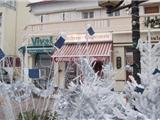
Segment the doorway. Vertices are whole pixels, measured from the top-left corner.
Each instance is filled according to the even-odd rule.
[[[97,73],[98,76],[102,78],[103,76],[102,65],[103,67],[103,62],[99,60],[97,60],[93,62],[92,65],[94,72]]]
[[[125,56],[126,60],[125,58],[126,62],[125,60],[126,66],[126,80],[129,80],[129,75],[133,75],[133,66],[132,68],[133,62],[133,49],[130,45],[130,47],[125,47]]]

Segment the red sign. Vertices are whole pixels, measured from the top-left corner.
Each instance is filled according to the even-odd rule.
[[[56,62],[66,62],[73,61],[77,61],[81,59],[80,57],[55,57],[52,59]],[[110,56],[109,58],[109,56],[104,57],[106,56],[93,56],[89,58],[95,58],[96,60],[105,61],[109,61]]]

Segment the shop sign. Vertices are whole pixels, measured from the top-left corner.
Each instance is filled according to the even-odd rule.
[[[160,41],[160,36],[156,35],[158,36],[151,36],[151,40],[154,41]],[[148,40],[148,37],[147,38]]]
[[[71,34],[66,36],[66,42],[70,42],[74,43],[75,41],[75,43],[80,42],[87,42],[85,41],[92,42],[99,42],[112,41],[112,33],[108,33],[110,32],[106,33],[97,33],[93,36],[91,36],[84,34]]]
[[[28,48],[28,53],[32,54],[37,53],[51,53],[53,50],[53,48]]]
[[[147,27],[151,26],[149,27],[153,28],[160,28],[160,16],[148,16],[150,17],[145,17],[144,25]]]
[[[56,62],[63,62],[76,61],[80,60],[81,57],[55,57],[52,59]],[[108,56],[98,56],[94,57],[95,56],[89,58],[95,58],[97,60],[104,61],[108,61],[110,57]]]
[[[31,38],[32,44],[31,42],[32,46],[52,46],[53,45],[53,41],[52,36],[42,36],[40,37],[33,37]]]

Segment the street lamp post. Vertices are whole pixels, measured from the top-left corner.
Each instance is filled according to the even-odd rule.
[[[132,16],[132,34],[133,50],[133,74],[134,78],[138,81],[136,82],[140,84],[140,79],[138,75],[137,74],[138,72],[139,74],[141,70],[139,69],[141,68],[140,65],[140,52],[137,48],[136,50],[137,43],[138,45],[138,41],[140,38],[140,31],[139,16],[139,1],[135,0],[132,0],[131,4],[132,12],[131,10]]]
[[[140,83],[140,79],[138,75],[136,74],[140,72],[140,53],[138,49],[136,49],[136,47],[138,43],[138,41],[140,37],[140,33],[139,16],[139,4],[148,1],[146,0],[132,0],[131,3],[126,5],[120,6],[124,1],[125,0],[114,0],[116,1],[108,0],[99,0],[99,6],[107,8],[107,13],[111,13],[119,10],[127,8],[131,8],[132,10],[132,34],[133,50],[133,75],[134,77],[137,81],[137,83]]]

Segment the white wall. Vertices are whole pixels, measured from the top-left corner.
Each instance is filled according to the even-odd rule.
[[[72,10],[87,9],[91,7],[98,7],[98,5],[97,1],[84,1],[78,2],[70,1],[64,2],[66,1],[59,1],[61,2],[56,2],[40,4],[35,4],[31,6],[32,11],[30,11],[34,14],[43,14],[55,12],[66,11]]]
[[[17,7],[16,10],[17,12],[16,17],[16,21],[15,23],[17,27],[16,28],[16,51],[17,55],[19,51],[18,52],[18,47],[19,49],[22,45],[23,40],[24,42],[25,28],[25,27],[31,23],[32,20],[32,22],[35,21],[34,23],[39,23],[39,21],[40,19],[36,17],[38,16],[34,16],[29,12],[30,8],[28,7],[26,7],[29,2],[27,1],[29,0],[22,0],[24,1],[20,0],[17,0],[17,5],[16,3]]]
[[[2,13],[3,20],[2,23],[3,24],[2,27],[2,47],[4,51],[6,54],[7,55],[15,55],[15,51],[16,37],[15,37],[16,35],[15,30],[16,32],[16,11],[8,8],[2,7],[1,6],[0,10]]]
[[[50,22],[54,22],[69,21],[82,20],[82,12],[87,11],[94,11],[94,18],[96,19],[101,18],[105,18],[109,16],[106,13],[106,9],[104,8],[100,8],[97,1],[83,1],[79,2],[63,1],[64,2],[60,1],[62,2],[52,2],[41,4],[35,4],[31,5],[31,12],[34,16],[32,21],[30,22],[33,23],[39,23],[41,22],[41,18],[40,15],[43,15],[43,22],[45,23]],[[120,10],[120,16],[126,16],[130,16],[131,14],[131,9],[122,9],[124,10]],[[143,6],[140,6],[140,15],[144,14],[144,11]],[[63,12],[65,15],[65,20],[63,20]],[[127,3],[125,4],[129,4],[130,1],[127,0]],[[119,16],[115,16],[115,17],[119,17]]]

